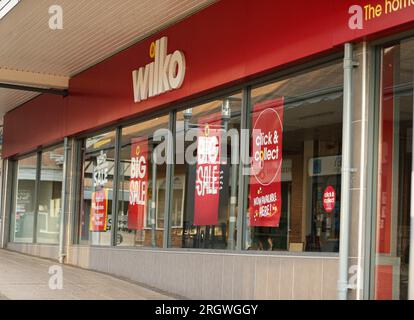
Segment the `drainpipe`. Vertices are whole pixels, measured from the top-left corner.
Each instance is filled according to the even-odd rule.
[[[341,193],[340,224],[339,262],[339,277],[337,289],[338,291],[338,300],[347,300],[348,289],[350,289],[348,282],[348,269],[349,247],[350,219],[351,197],[350,191],[351,187],[351,174],[353,170],[351,166],[352,158],[352,150],[351,146],[352,138],[352,93],[353,83],[352,76],[353,70],[357,65],[353,59],[353,45],[350,43],[345,44],[344,73],[344,88],[343,111],[343,127],[342,158],[342,170]]]
[[[65,239],[65,223],[66,201],[66,179],[68,152],[68,139],[69,138],[65,137],[64,142],[64,156],[62,174],[62,184],[61,207],[60,221],[59,240],[59,263],[63,264],[66,255],[64,243]]]

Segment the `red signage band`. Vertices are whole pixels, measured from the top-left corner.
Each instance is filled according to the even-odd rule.
[[[131,144],[131,154],[130,177],[129,197],[128,218],[128,230],[142,230],[144,227],[144,218],[146,213],[148,200],[148,170],[149,166],[148,159],[148,137],[141,137],[139,138],[132,139]]]
[[[260,226],[265,227],[279,227],[282,206],[281,191],[281,178],[283,130],[283,98],[273,100],[258,104],[253,107],[252,125],[251,158],[251,171],[250,182],[249,205],[249,214],[250,226],[256,227]]]

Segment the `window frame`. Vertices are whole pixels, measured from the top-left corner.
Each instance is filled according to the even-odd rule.
[[[38,157],[39,165],[38,169],[39,179],[37,183],[38,183],[38,190],[40,190],[41,177],[42,173],[42,160],[43,154],[54,150],[58,148],[62,148],[63,152],[65,148],[65,144],[63,140],[61,143],[53,144],[55,145],[51,146],[41,149],[38,153]],[[36,217],[36,230],[35,228],[36,234],[36,244],[45,245],[58,245],[59,241],[56,243],[49,243],[39,242],[37,238],[37,233],[39,210],[39,193],[37,194]],[[61,191],[60,189],[61,195],[64,188],[65,177],[64,174],[64,170],[62,167],[62,186]],[[64,202],[64,200],[61,196],[61,203],[60,214],[63,214],[64,206],[63,200]],[[66,163],[67,158],[66,160],[64,157],[64,152],[63,154],[63,163]],[[61,229],[59,227],[58,240],[60,236],[60,231]],[[60,218],[59,219],[61,222]]]
[[[376,231],[377,223],[378,198],[379,176],[379,151],[380,133],[381,127],[380,123],[381,119],[379,114],[382,94],[382,66],[383,52],[384,48],[399,44],[403,41],[414,37],[414,30],[409,30],[404,32],[379,39],[373,41],[368,44],[368,52],[373,59],[369,64],[370,70],[367,77],[372,80],[367,90],[368,94],[373,98],[368,101],[368,139],[369,143],[368,162],[370,166],[368,171],[367,188],[368,192],[367,203],[367,212],[369,212],[366,218],[364,234],[365,247],[364,256],[365,262],[363,272],[364,276],[363,293],[363,299],[375,300],[375,276],[376,254],[377,238],[376,240],[377,230]]]
[[[86,151],[86,140],[90,138],[111,132],[115,132],[114,149],[113,171],[114,171],[112,179],[113,188],[112,193],[112,204],[111,209],[114,214],[115,202],[117,202],[118,192],[118,188],[114,188],[116,181],[118,183],[120,166],[119,159],[119,127],[112,127],[93,132],[75,140],[76,150],[76,165],[74,166],[76,173],[75,177],[73,202],[75,202],[74,208],[74,215],[71,233],[72,237],[71,245],[97,247],[101,248],[106,247],[110,247],[114,246],[114,241],[116,241],[116,237],[113,232],[114,226],[117,222],[117,215],[113,214],[111,218],[112,220],[111,225],[109,245],[83,244],[80,243],[81,240],[80,233],[81,213],[83,209],[84,179],[84,166]]]
[[[43,245],[49,245],[58,246],[58,243],[43,243],[37,241],[37,234],[39,207],[39,191],[41,179],[42,157],[43,153],[48,152],[60,147],[64,148],[64,141],[60,141],[46,147],[37,149],[31,152],[20,155],[11,159],[12,166],[10,168],[12,172],[11,187],[11,202],[9,216],[9,220],[8,241],[11,243],[36,245],[34,244]],[[34,193],[34,209],[33,232],[31,242],[16,242],[13,228],[15,228],[15,222],[12,222],[15,218],[17,199],[18,177],[19,161],[29,158],[35,156],[36,156],[35,188]],[[62,182],[62,191],[64,187]],[[64,162],[68,161],[64,158]]]
[[[184,99],[164,109],[159,108],[151,114],[139,115],[103,128],[99,130],[90,130],[85,133],[75,137],[78,148],[76,171],[78,176],[75,183],[77,191],[75,198],[81,195],[79,188],[81,182],[82,154],[81,146],[83,139],[113,130],[117,130],[116,139],[117,145],[115,157],[119,157],[122,128],[144,122],[160,116],[169,116],[169,122],[168,129],[175,135],[175,122],[177,113],[189,108],[194,108],[202,104],[230,95],[242,92],[241,129],[249,129],[249,112],[252,106],[250,97],[252,89],[306,73],[334,63],[342,62],[344,54],[342,47],[334,50],[321,57],[314,58],[298,64],[286,67],[249,81],[209,93],[205,95],[191,99]],[[171,225],[172,187],[174,175],[174,165],[167,165],[166,184],[166,202],[164,216],[164,239],[162,248],[134,247],[125,246],[121,248],[179,251],[212,252],[219,252],[267,255],[293,255],[289,251],[247,251],[243,246],[247,230],[247,224],[245,220],[245,214],[247,206],[248,179],[243,175],[243,166],[238,167],[239,187],[237,198],[237,219],[236,224],[237,234],[235,250],[196,249],[180,248],[170,248]],[[80,216],[79,202],[75,207],[74,218],[74,223],[71,231],[73,236],[72,245],[84,246],[79,241],[77,233]],[[304,252],[293,253],[301,256],[337,257],[339,253],[323,252]],[[250,140],[241,135],[240,142],[240,157],[249,155],[249,148]],[[118,168],[114,173],[114,180],[118,179],[119,169],[119,161],[117,161]],[[112,239],[115,240],[117,228],[112,227]],[[170,150],[174,153],[176,141],[172,141]],[[116,206],[112,212],[117,212],[118,201],[112,201]],[[112,240],[110,247],[116,247],[116,243]],[[114,193],[118,194],[118,188],[114,188]],[[78,198],[74,201],[80,202]],[[98,246],[101,248],[106,246]]]

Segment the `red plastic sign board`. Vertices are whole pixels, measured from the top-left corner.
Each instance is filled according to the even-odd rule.
[[[221,121],[212,121],[210,116],[199,119],[199,131],[197,141],[197,155],[196,180],[194,198],[194,225],[199,226],[216,225],[218,222],[218,216],[220,193],[220,160],[221,138]]]
[[[275,227],[279,227],[281,212],[282,201],[281,196],[281,180],[283,129],[283,97],[275,100],[269,101],[255,105],[253,109],[252,126],[252,142],[251,167],[249,205],[250,226]]]

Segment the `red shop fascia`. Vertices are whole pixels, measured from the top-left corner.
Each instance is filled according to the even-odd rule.
[[[63,97],[43,94],[7,113],[4,119],[4,135],[3,158],[10,157],[30,152],[40,147],[57,143],[67,136],[72,136],[101,128],[129,118],[151,113],[219,89],[225,88],[290,65],[299,63],[330,52],[343,50],[343,43],[379,37],[409,29],[414,27],[414,5],[385,13],[387,0],[320,0],[316,1],[302,0],[286,1],[264,0],[222,0],[178,23],[140,42],[73,77],[69,83],[69,96]],[[179,50],[185,57],[185,75],[182,85],[178,88],[138,102],[134,101],[132,72],[154,61],[149,55],[151,44],[162,37],[168,37],[167,55]],[[368,6],[375,7],[382,4],[383,11],[380,17],[372,16]],[[362,29],[354,29],[357,22]]]

